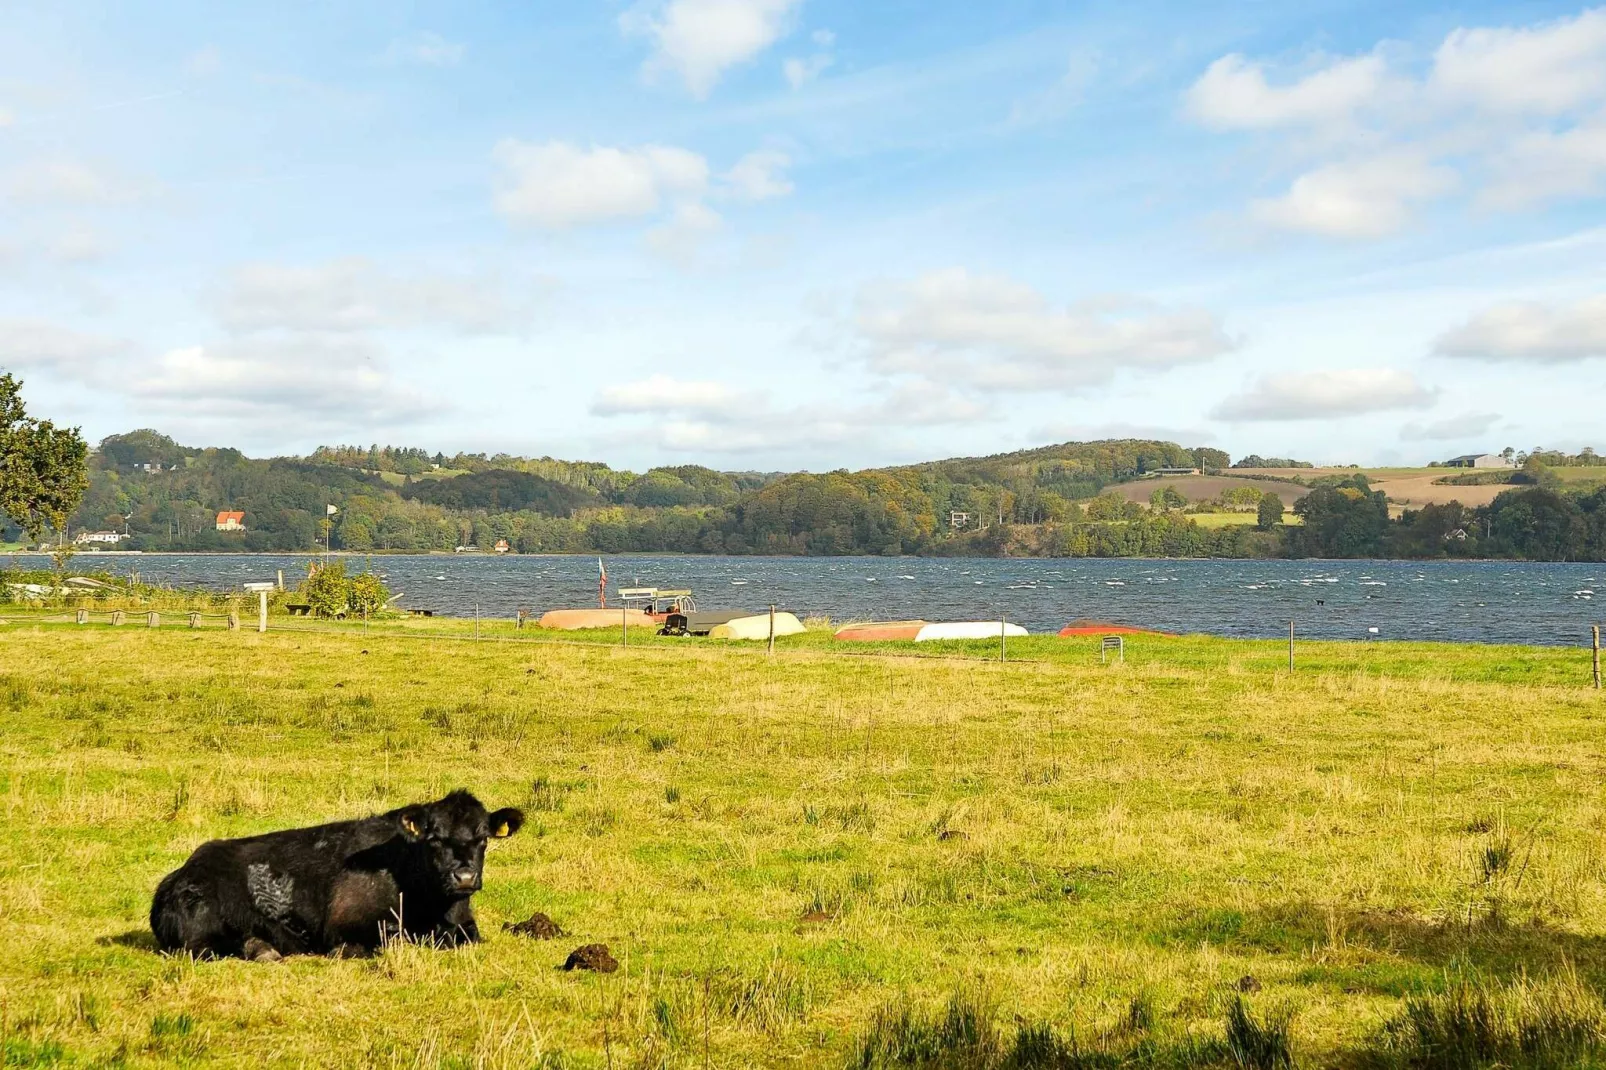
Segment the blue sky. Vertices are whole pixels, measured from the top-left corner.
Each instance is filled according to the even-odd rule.
[[[1324,462],[1411,463],[1482,449],[1599,446],[1606,367],[1606,9],[1553,4],[844,3],[833,0],[656,0],[640,3],[38,3],[0,2],[0,367],[24,377],[32,407],[100,436],[138,426],[261,454],[367,442],[742,469],[857,467],[1136,434]]]

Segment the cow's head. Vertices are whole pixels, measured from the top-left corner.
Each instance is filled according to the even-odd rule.
[[[437,802],[409,806],[395,812],[399,833],[411,844],[437,882],[442,893],[450,898],[471,895],[482,887],[485,850],[488,838],[504,838],[516,832],[525,821],[521,810],[506,808],[490,812],[470,793],[458,789]]]

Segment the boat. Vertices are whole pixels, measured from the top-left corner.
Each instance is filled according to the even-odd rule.
[[[1029,634],[1022,626],[996,620],[960,622],[930,623],[923,625],[913,637],[916,642],[943,640],[975,640],[996,639],[1001,637],[1023,637]]]
[[[764,613],[733,618],[712,628],[708,634],[711,639],[767,640],[771,634],[771,614]],[[793,613],[777,611],[773,616],[773,635],[779,637],[800,634],[807,630]]]
[[[910,621],[874,622],[847,625],[835,631],[834,638],[840,641],[910,641],[915,639],[922,627],[926,626],[928,622],[921,620]]]
[[[1170,636],[1175,634],[1157,630],[1104,621],[1082,618],[1071,622],[1059,631],[1058,635],[1064,637],[1113,635],[1145,635]]]
[[[706,636],[716,627],[736,619],[754,615],[750,610],[727,610],[721,611],[681,612],[670,613],[663,622],[660,634],[668,636],[699,635]]]
[[[623,626],[657,628],[660,624],[654,618],[638,609],[561,609],[551,610],[542,615],[537,622],[537,627],[556,630],[617,629]]]

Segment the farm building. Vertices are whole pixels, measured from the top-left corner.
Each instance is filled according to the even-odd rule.
[[[243,511],[222,511],[217,514],[216,521],[216,530],[223,532],[241,532],[245,531]]]
[[[1508,468],[1513,467],[1512,463],[1500,454],[1491,454],[1464,455],[1453,458],[1444,463],[1448,467],[1460,467],[1465,468],[1488,469]]]

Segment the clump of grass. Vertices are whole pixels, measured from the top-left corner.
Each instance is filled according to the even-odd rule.
[[[1463,1070],[1488,1067],[1533,1068],[1599,1066],[1606,1060],[1606,1011],[1599,996],[1585,988],[1570,974],[1542,982],[1521,981],[1505,986],[1488,984],[1473,976],[1457,977],[1443,993],[1410,998],[1398,1015],[1387,1024],[1373,1052],[1377,1065],[1422,1070]]]
[[[665,802],[669,804],[675,804],[679,802],[681,798],[681,791],[676,785],[669,785],[665,787],[664,794]]]
[[[991,1003],[975,992],[957,992],[939,1013],[930,1017],[921,1014],[905,1000],[880,1008],[857,1044],[849,1065],[860,1070],[880,1070],[901,1067],[953,1070],[982,1070],[998,1065],[1002,1052]]]
[[[529,798],[529,809],[533,811],[554,813],[563,811],[568,791],[567,786],[555,784],[546,777],[541,775],[532,783]]]
[[[1226,1046],[1234,1063],[1244,1070],[1286,1070],[1294,1065],[1288,1036],[1292,1013],[1286,1009],[1258,1018],[1241,995],[1235,997],[1228,1009],[1226,1024]]]
[[[673,734],[661,733],[648,733],[648,743],[652,752],[659,753],[673,748],[676,743],[676,738]]]
[[[769,1032],[774,1032],[806,1015],[814,1000],[813,989],[806,974],[790,962],[778,958],[770,961],[762,970],[727,980],[722,986],[723,1010],[737,1022]]]
[[[868,803],[861,801],[843,806],[835,806],[827,808],[823,815],[824,820],[836,823],[845,832],[857,831],[868,833],[875,829],[875,816]]]

